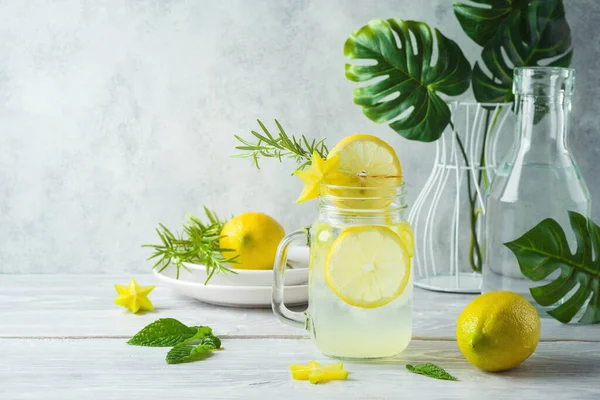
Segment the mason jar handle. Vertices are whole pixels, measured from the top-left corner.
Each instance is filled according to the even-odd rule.
[[[285,305],[283,300],[284,288],[284,275],[287,264],[287,252],[290,244],[301,241],[305,245],[307,241],[308,229],[301,229],[285,236],[280,243],[277,250],[274,266],[274,276],[272,292],[272,308],[274,313],[283,321],[296,326],[300,326],[304,327],[306,319],[304,313],[291,311]]]

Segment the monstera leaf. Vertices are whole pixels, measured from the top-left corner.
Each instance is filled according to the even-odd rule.
[[[562,0],[534,0],[521,12],[513,12],[504,20],[500,29],[504,33],[494,37],[484,48],[482,52],[482,59],[489,73],[485,72],[477,62],[474,67],[472,81],[475,98],[480,102],[505,102],[512,101],[513,68],[523,66],[553,66],[566,67],[570,65],[572,54],[572,42],[570,28],[565,17],[565,12]]]
[[[390,127],[405,138],[427,142],[438,139],[450,121],[450,109],[437,92],[452,96],[461,94],[468,89],[470,81],[470,65],[457,44],[444,36],[436,28],[435,35],[438,54],[437,61],[432,65],[434,40],[430,29],[425,23],[395,19],[382,20],[374,19],[358,30],[352,33],[345,43],[344,52],[348,60],[370,60],[370,64],[346,64],[346,76],[349,80],[357,82],[367,82],[366,86],[354,88],[354,103],[360,105],[365,115],[376,123],[390,122]]]
[[[559,224],[554,219],[546,219],[515,241],[504,244],[516,255],[522,273],[529,279],[536,282],[546,278],[555,271],[560,269],[560,276],[550,283],[530,289],[532,295],[536,302],[543,306],[550,306],[557,303],[573,289],[578,285],[577,289],[567,301],[547,313],[563,323],[568,323],[585,304],[589,300],[586,310],[579,322],[590,324],[600,322],[600,229],[597,225],[580,214],[575,212],[569,212],[570,223],[575,235],[577,246],[575,254],[571,252],[565,233]]]
[[[483,47],[496,36],[502,36],[506,25],[504,23],[506,19],[514,15],[522,15],[523,11],[532,0],[471,0],[475,3],[484,4],[484,7],[455,2],[453,6],[454,12],[461,26],[466,34],[474,41],[478,44]]]

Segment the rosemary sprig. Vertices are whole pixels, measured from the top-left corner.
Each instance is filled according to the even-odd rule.
[[[325,159],[329,151],[325,143],[325,139],[319,140],[314,139],[310,141],[303,135],[299,138],[287,134],[276,118],[275,123],[280,131],[276,136],[272,135],[260,120],[256,120],[264,133],[259,133],[251,130],[251,134],[258,140],[254,143],[244,139],[237,135],[234,136],[242,145],[235,147],[243,153],[232,156],[238,158],[252,158],[252,163],[259,170],[259,158],[277,158],[281,163],[284,158],[288,159],[292,159],[301,165],[296,170],[301,170],[311,165],[312,153],[316,152],[321,158]]]
[[[192,215],[188,217],[188,222],[183,224],[183,232],[174,234],[161,223],[156,231],[162,243],[157,245],[149,244],[142,246],[151,248],[155,251],[147,260],[158,258],[152,269],[159,268],[159,273],[171,265],[176,266],[176,278],[179,279],[180,268],[190,271],[183,263],[204,264],[206,268],[207,277],[205,284],[209,281],[216,272],[223,273],[237,273],[231,269],[226,264],[238,263],[237,256],[229,257],[224,257],[222,253],[234,250],[220,248],[219,243],[222,236],[221,231],[225,222],[220,220],[215,213],[204,207],[205,212],[208,222],[204,223],[197,217]]]

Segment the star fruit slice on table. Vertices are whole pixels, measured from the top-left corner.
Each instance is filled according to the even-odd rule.
[[[316,151],[312,156],[312,162],[311,167],[307,170],[298,170],[293,173],[305,184],[303,191],[296,202],[301,203],[318,197],[321,184],[325,183],[343,186],[348,180],[348,175],[339,170],[340,162],[340,155],[335,155],[326,159],[322,159]]]
[[[123,285],[115,284],[114,286],[119,296],[114,301],[115,304],[126,308],[133,313],[136,313],[140,311],[151,311],[154,309],[153,305],[147,296],[155,287],[155,285],[149,286],[140,286],[133,277],[128,285]]]
[[[348,371],[343,369],[343,363],[340,362],[332,364],[322,365],[315,361],[311,361],[307,364],[293,364],[289,366],[294,380],[309,380],[313,385],[321,382],[333,380],[345,380],[349,373]]]

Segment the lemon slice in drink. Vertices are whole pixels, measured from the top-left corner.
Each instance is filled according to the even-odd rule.
[[[391,202],[390,198],[396,192],[388,187],[399,185],[402,181],[402,169],[398,158],[393,148],[384,141],[374,136],[365,134],[355,134],[340,141],[331,151],[328,157],[339,155],[340,159],[339,171],[345,173],[348,178],[338,186],[351,186],[359,189],[330,189],[330,194],[337,197],[346,198],[349,200],[335,200],[336,206],[343,208],[370,209],[386,208]]]
[[[345,302],[353,306],[364,308],[376,308],[387,304],[402,294],[406,287],[410,276],[410,260],[408,253],[398,235],[389,228],[380,226],[362,226],[345,229],[332,245],[326,257],[324,270],[327,283],[331,290]]]
[[[395,227],[396,232],[399,236],[402,243],[407,251],[409,257],[413,258],[412,257],[414,254],[414,235],[413,230],[411,226],[408,222],[404,221]]]

